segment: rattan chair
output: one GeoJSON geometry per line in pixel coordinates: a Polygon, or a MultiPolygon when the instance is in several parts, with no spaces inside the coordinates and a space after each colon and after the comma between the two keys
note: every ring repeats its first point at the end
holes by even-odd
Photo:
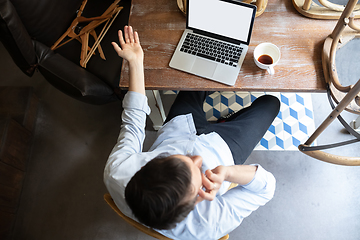
{"type": "Polygon", "coordinates": [[[340,156],[324,152],[323,150],[329,148],[336,147],[360,141],[360,136],[359,131],[357,131],[347,124],[340,114],[344,109],[352,113],[360,114],[360,79],[352,85],[343,86],[340,81],[336,69],[335,59],[337,50],[345,45],[355,38],[360,38],[360,27],[354,21],[354,17],[353,12],[356,6],[357,0],[350,0],[346,6],[331,35],[326,38],[323,48],[322,60],[324,73],[328,88],[328,98],[333,110],[330,114],[304,144],[299,145],[299,150],[304,153],[319,160],[335,164],[343,165],[360,166],[360,157],[350,157],[340,156]],[[354,139],[343,142],[321,146],[310,146],[315,140],[336,118],[340,121],[345,128],[356,138],[354,139]]]}
{"type": "MultiPolygon", "coordinates": [[[[318,19],[339,19],[341,15],[345,8],[343,5],[333,3],[327,0],[319,0],[317,1],[321,4],[318,4],[312,0],[292,0],[294,6],[298,12],[307,17],[318,19]]],[[[360,15],[360,4],[354,8],[354,17],[359,19],[360,15]]]]}

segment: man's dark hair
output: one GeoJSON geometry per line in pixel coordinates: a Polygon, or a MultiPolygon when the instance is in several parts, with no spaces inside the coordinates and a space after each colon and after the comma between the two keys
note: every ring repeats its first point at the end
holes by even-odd
{"type": "Polygon", "coordinates": [[[159,157],[154,159],[149,162],[136,173],[129,182],[125,189],[125,197],[126,201],[136,218],[142,223],[152,228],[161,229],[171,229],[179,222],[183,220],[194,208],[196,199],[189,199],[189,195],[192,191],[191,184],[191,172],[189,166],[182,160],[172,156],[167,157],[159,157]]]}

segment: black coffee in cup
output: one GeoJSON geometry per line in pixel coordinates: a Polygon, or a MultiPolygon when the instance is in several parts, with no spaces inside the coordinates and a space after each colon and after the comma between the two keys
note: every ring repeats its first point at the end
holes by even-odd
{"type": "Polygon", "coordinates": [[[258,59],[259,62],[263,64],[269,64],[267,65],[273,64],[273,58],[272,60],[271,56],[267,55],[261,55],[258,59]]]}

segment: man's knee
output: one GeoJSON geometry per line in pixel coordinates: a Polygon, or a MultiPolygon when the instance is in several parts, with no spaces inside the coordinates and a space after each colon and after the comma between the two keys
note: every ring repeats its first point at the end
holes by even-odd
{"type": "Polygon", "coordinates": [[[263,95],[259,97],[255,100],[255,101],[262,104],[269,105],[273,106],[275,109],[280,109],[280,102],[278,98],[271,95],[263,95]]]}
{"type": "Polygon", "coordinates": [[[256,104],[262,105],[272,112],[276,112],[276,114],[279,112],[280,108],[280,102],[278,98],[274,96],[270,95],[264,95],[262,96],[261,96],[254,101],[258,102],[256,104]]]}
{"type": "Polygon", "coordinates": [[[270,95],[265,95],[268,96],[268,101],[271,102],[269,103],[273,105],[277,112],[279,112],[280,108],[280,104],[281,104],[278,98],[274,96],[270,95]]]}

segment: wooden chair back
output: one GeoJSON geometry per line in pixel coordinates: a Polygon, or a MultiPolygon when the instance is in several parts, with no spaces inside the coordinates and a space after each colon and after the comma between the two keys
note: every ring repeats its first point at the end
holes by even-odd
{"type": "MultiPolygon", "coordinates": [[[[318,19],[339,19],[341,15],[345,8],[343,5],[333,3],[327,0],[318,0],[318,4],[312,0],[292,0],[294,6],[298,12],[307,17],[318,19]]],[[[354,17],[359,19],[360,15],[360,4],[358,4],[354,9],[354,17]]]]}
{"type": "MultiPolygon", "coordinates": [[[[128,223],[139,230],[148,235],[160,240],[173,240],[169,238],[152,229],[145,226],[130,218],[123,214],[120,210],[116,205],[113,200],[110,194],[108,193],[107,192],[104,196],[105,201],[106,201],[111,208],[122,218],[128,223]]],[[[228,234],[223,237],[218,240],[225,240],[229,239],[229,235],[228,234]]]]}
{"type": "Polygon", "coordinates": [[[343,109],[356,114],[360,114],[360,79],[355,84],[344,86],[340,83],[336,69],[336,64],[335,59],[337,50],[345,45],[355,38],[360,38],[360,26],[354,22],[354,9],[357,9],[357,0],[349,0],[349,1],[341,15],[332,33],[327,38],[324,43],[322,59],[324,73],[326,81],[328,85],[328,91],[330,104],[334,105],[333,110],[330,114],[304,144],[299,145],[299,150],[308,155],[319,160],[335,164],[343,165],[358,166],[360,165],[360,157],[352,157],[340,156],[324,152],[324,149],[343,145],[360,141],[360,134],[354,130],[344,121],[340,115],[343,109]],[[356,139],[321,147],[311,147],[311,145],[315,140],[337,117],[341,123],[356,139]],[[332,102],[332,98],[338,104],[336,107],[332,102]]]}

